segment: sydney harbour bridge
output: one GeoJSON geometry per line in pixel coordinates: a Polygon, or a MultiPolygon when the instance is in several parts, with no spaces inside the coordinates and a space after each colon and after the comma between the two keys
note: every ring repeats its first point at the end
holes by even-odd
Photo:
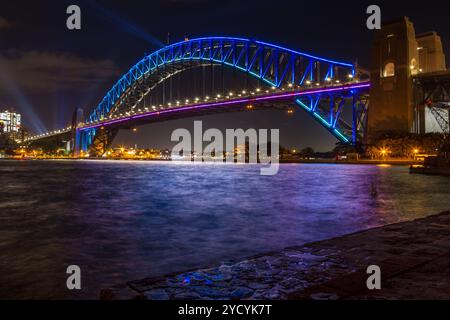
{"type": "Polygon", "coordinates": [[[314,56],[272,44],[254,40],[228,37],[212,37],[188,40],[168,46],[145,57],[134,65],[110,90],[86,118],[82,119],[75,114],[71,125],[64,129],[57,130],[28,138],[28,142],[35,145],[44,140],[61,141],[71,141],[70,147],[74,156],[82,153],[97,157],[103,155],[120,129],[131,129],[137,126],[149,123],[222,112],[253,111],[260,109],[279,109],[288,111],[301,108],[340,141],[347,144],[355,144],[364,140],[365,121],[368,105],[367,95],[370,84],[366,81],[360,81],[360,75],[355,65],[314,56]],[[174,91],[180,92],[180,77],[182,81],[191,81],[199,84],[197,90],[199,94],[185,93],[182,100],[179,95],[174,100],[174,91]],[[189,79],[184,79],[179,75],[189,73],[189,79]]]}
{"type": "Polygon", "coordinates": [[[87,155],[100,158],[111,145],[119,130],[130,130],[144,124],[224,112],[252,112],[263,109],[278,109],[290,113],[298,109],[314,119],[341,143],[351,145],[364,145],[367,134],[370,84],[369,75],[353,64],[315,56],[273,44],[250,39],[227,37],[208,37],[188,40],[170,45],[144,57],[134,65],[106,94],[98,105],[85,117],[76,111],[69,127],[27,138],[26,142],[36,146],[45,141],[55,143],[67,142],[73,156],[87,155]]]}

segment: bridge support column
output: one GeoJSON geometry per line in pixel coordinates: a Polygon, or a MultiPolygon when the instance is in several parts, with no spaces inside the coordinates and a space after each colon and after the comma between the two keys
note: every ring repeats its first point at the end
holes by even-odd
{"type": "Polygon", "coordinates": [[[83,157],[87,154],[88,154],[90,142],[92,140],[92,134],[91,130],[84,130],[76,129],[74,135],[74,143],[72,147],[72,155],[75,157],[83,157]]]}
{"type": "Polygon", "coordinates": [[[339,92],[330,92],[326,94],[322,93],[299,97],[295,102],[299,105],[342,143],[347,145],[360,146],[364,144],[366,134],[368,105],[369,101],[367,91],[369,86],[364,85],[339,92]],[[346,107],[351,107],[352,117],[348,123],[342,115],[346,107]]]}
{"type": "Polygon", "coordinates": [[[352,141],[355,146],[358,142],[358,123],[357,104],[357,99],[356,95],[353,95],[352,100],[352,141]]]}
{"type": "Polygon", "coordinates": [[[103,157],[110,147],[119,130],[116,128],[109,129],[107,128],[102,128],[97,130],[95,129],[88,130],[86,133],[85,148],[85,152],[89,153],[89,157],[99,158],[103,157]]]}

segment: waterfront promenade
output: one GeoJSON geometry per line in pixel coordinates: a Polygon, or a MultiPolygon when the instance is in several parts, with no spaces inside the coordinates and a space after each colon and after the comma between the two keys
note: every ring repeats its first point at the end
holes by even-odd
{"type": "Polygon", "coordinates": [[[146,299],[155,300],[178,299],[319,299],[335,300],[340,299],[404,299],[408,300],[423,299],[450,299],[450,212],[443,213],[416,220],[389,225],[336,238],[256,256],[243,261],[223,263],[213,267],[160,277],[128,282],[102,291],[100,295],[103,300],[126,299],[146,299]],[[367,275],[366,270],[369,265],[377,265],[381,267],[382,290],[370,291],[366,288],[367,275]]]}

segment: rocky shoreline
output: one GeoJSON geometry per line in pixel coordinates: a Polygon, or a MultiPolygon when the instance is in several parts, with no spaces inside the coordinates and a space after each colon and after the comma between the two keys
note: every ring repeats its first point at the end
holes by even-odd
{"type": "Polygon", "coordinates": [[[342,299],[450,299],[450,211],[421,219],[389,225],[336,238],[256,256],[240,262],[223,264],[218,266],[160,277],[140,280],[102,290],[100,298],[104,300],[121,300],[138,299],[161,300],[190,300],[217,299],[234,300],[325,299],[331,300],[342,299]],[[382,290],[368,291],[366,281],[369,276],[366,271],[369,265],[377,265],[381,268],[382,290]]]}

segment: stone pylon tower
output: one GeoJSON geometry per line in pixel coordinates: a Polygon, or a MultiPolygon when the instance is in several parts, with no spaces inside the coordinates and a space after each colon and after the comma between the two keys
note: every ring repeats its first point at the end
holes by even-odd
{"type": "Polygon", "coordinates": [[[442,42],[440,37],[435,31],[431,31],[417,35],[418,48],[419,54],[419,73],[426,73],[437,72],[446,70],[446,65],[445,54],[443,48],[442,42]]]}
{"type": "Polygon", "coordinates": [[[370,95],[370,103],[368,123],[368,142],[385,132],[407,133],[413,131],[414,117],[414,99],[413,92],[412,77],[419,72],[419,59],[418,46],[414,26],[406,16],[400,20],[384,24],[381,30],[376,31],[373,44],[371,58],[371,79],[372,85],[370,95]]]}

